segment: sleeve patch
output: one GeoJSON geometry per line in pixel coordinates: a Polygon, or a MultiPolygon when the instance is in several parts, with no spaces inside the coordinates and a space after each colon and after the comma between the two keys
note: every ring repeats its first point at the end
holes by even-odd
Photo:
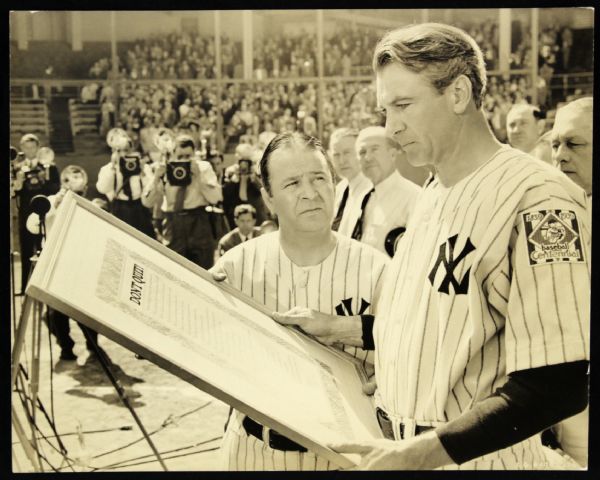
{"type": "Polygon", "coordinates": [[[578,218],[573,211],[565,210],[540,210],[522,214],[525,229],[529,262],[530,266],[559,262],[585,262],[582,247],[578,218]]]}

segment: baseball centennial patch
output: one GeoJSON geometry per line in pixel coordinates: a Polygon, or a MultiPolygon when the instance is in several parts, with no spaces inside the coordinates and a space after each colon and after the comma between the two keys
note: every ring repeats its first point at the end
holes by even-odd
{"type": "Polygon", "coordinates": [[[576,215],[573,211],[565,210],[541,210],[522,214],[526,233],[529,262],[531,266],[556,262],[583,262],[584,258],[579,229],[579,223],[576,215]]]}

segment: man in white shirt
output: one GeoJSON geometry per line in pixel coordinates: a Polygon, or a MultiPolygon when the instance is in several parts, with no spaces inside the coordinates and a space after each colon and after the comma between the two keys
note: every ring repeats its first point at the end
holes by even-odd
{"type": "Polygon", "coordinates": [[[154,238],[154,231],[152,225],[152,215],[149,209],[144,206],[141,201],[141,196],[144,189],[152,179],[150,167],[143,162],[139,153],[129,148],[124,151],[113,152],[110,161],[99,170],[96,186],[98,192],[105,195],[109,202],[109,211],[115,216],[150,237],[154,238]]]}
{"type": "Polygon", "coordinates": [[[336,185],[334,209],[335,215],[332,225],[332,230],[337,231],[344,236],[351,236],[354,227],[360,215],[360,205],[363,198],[372,188],[372,183],[361,171],[356,152],[355,145],[358,134],[357,130],[346,128],[335,129],[332,134],[329,146],[329,154],[337,174],[342,180],[336,185]]]}
{"type": "Polygon", "coordinates": [[[222,200],[222,190],[210,163],[195,157],[195,145],[190,135],[180,134],[176,139],[176,146],[174,158],[170,158],[167,164],[161,164],[155,171],[153,180],[146,185],[142,198],[142,203],[149,208],[160,202],[163,214],[162,227],[163,244],[205,269],[212,267],[214,260],[214,252],[217,245],[216,233],[211,223],[206,207],[217,203],[222,200]]]}
{"type": "Polygon", "coordinates": [[[352,237],[364,243],[368,244],[392,257],[397,243],[404,231],[417,196],[421,189],[415,184],[401,176],[396,169],[396,156],[401,152],[396,142],[386,136],[384,127],[368,127],[360,131],[356,143],[356,149],[363,174],[370,179],[374,186],[372,190],[363,197],[360,207],[361,212],[352,232],[352,237]]]}
{"type": "Polygon", "coordinates": [[[508,111],[506,122],[508,139],[509,143],[512,147],[531,154],[544,130],[545,124],[544,116],[536,106],[527,104],[516,104],[508,111]]]}

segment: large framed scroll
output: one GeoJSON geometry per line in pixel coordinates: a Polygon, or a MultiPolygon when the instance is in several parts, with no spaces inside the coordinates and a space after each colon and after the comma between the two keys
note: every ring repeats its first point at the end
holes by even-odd
{"type": "Polygon", "coordinates": [[[47,240],[26,290],[27,294],[70,316],[179,377],[344,468],[354,465],[353,457],[336,453],[327,447],[328,443],[381,437],[371,399],[363,394],[361,388],[367,378],[359,363],[343,352],[327,347],[296,331],[282,326],[273,321],[264,307],[227,285],[215,282],[209,273],[73,193],[68,193],[60,205],[47,240]]]}

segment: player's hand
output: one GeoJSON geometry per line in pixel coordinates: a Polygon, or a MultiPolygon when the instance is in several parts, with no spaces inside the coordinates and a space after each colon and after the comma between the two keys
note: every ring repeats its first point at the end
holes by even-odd
{"type": "Polygon", "coordinates": [[[155,181],[157,181],[163,177],[165,175],[166,171],[166,164],[164,163],[160,163],[156,168],[155,172],[154,173],[154,177],[155,181]]]}
{"type": "Polygon", "coordinates": [[[364,394],[370,396],[374,395],[375,392],[377,388],[375,377],[373,377],[373,379],[363,384],[362,389],[364,394]]]}
{"type": "Polygon", "coordinates": [[[331,449],[339,453],[354,454],[360,455],[360,462],[351,470],[430,470],[453,463],[443,447],[437,435],[432,431],[412,438],[400,441],[381,439],[350,443],[328,445],[331,449]]]}
{"type": "Polygon", "coordinates": [[[213,267],[207,271],[211,274],[214,281],[219,283],[224,281],[227,279],[227,275],[225,271],[222,269],[214,267],[213,267]]]}
{"type": "Polygon", "coordinates": [[[331,315],[326,314],[304,307],[295,307],[284,313],[273,312],[272,316],[278,323],[289,326],[295,326],[305,333],[316,338],[320,342],[327,345],[331,345],[335,343],[340,343],[348,345],[358,346],[362,345],[362,329],[359,316],[352,317],[331,315]],[[358,332],[358,338],[355,337],[358,332]]]}

